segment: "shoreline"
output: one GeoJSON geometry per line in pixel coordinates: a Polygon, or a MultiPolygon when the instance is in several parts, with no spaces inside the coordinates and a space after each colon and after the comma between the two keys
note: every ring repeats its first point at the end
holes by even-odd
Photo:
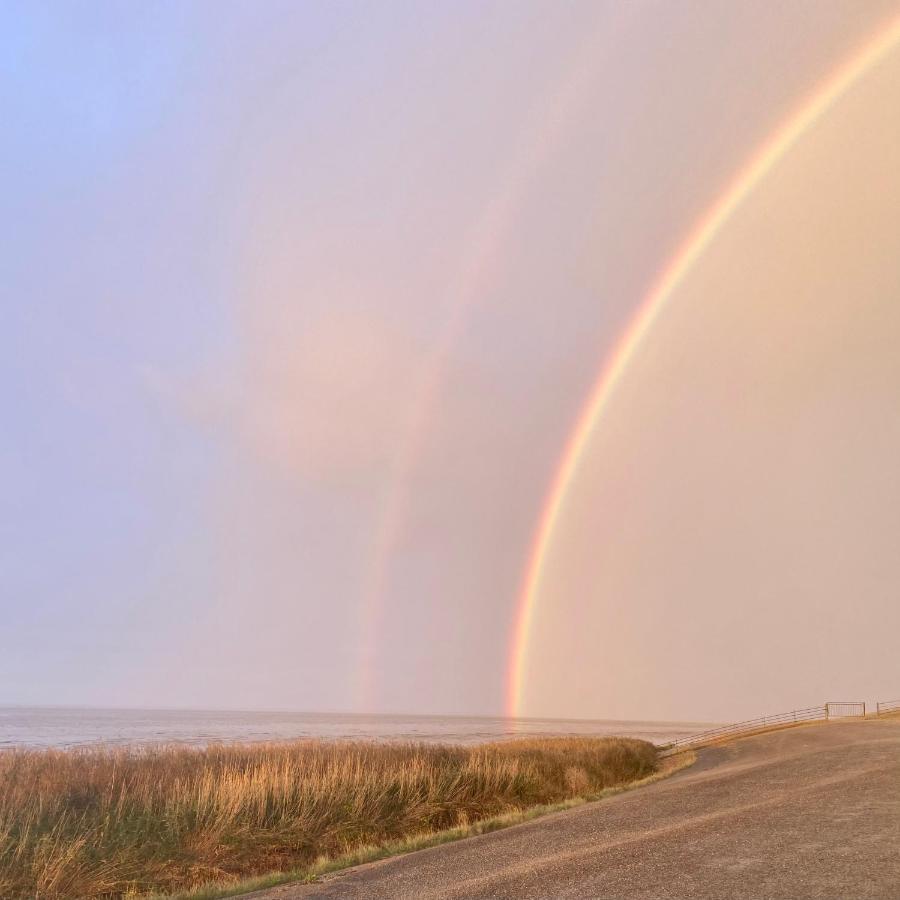
{"type": "Polygon", "coordinates": [[[632,737],[660,745],[711,727],[709,723],[642,720],[538,718],[510,719],[506,717],[319,713],[299,713],[288,711],[123,710],[79,708],[0,707],[0,749],[76,749],[80,747],[159,746],[165,745],[206,746],[213,744],[250,744],[316,739],[329,740],[395,742],[414,741],[468,745],[526,738],[567,737],[632,737]]]}

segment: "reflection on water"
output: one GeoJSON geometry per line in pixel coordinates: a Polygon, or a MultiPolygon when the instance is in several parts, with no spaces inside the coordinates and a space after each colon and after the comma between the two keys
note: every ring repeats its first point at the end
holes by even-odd
{"type": "Polygon", "coordinates": [[[708,727],[707,723],[494,718],[484,717],[367,715],[279,712],[136,710],[68,708],[0,707],[0,746],[69,747],[101,743],[143,745],[164,743],[200,745],[216,742],[274,741],[307,738],[442,742],[468,744],[526,736],[563,736],[567,735],[630,736],[661,744],[708,727]]]}

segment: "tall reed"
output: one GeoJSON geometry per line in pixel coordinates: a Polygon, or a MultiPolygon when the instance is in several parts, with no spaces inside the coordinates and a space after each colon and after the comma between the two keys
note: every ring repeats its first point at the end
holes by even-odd
{"type": "Polygon", "coordinates": [[[260,745],[219,745],[206,748],[98,749],[67,751],[9,751],[0,753],[0,898],[114,898],[156,891],[171,892],[214,881],[230,882],[250,875],[301,868],[320,858],[339,855],[365,846],[467,823],[517,809],[588,795],[650,774],[656,767],[656,749],[648,743],[627,739],[561,738],[502,742],[471,747],[311,741],[260,745]]]}

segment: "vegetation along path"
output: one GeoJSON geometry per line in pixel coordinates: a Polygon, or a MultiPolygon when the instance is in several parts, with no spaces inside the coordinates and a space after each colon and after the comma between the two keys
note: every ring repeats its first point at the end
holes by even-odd
{"type": "Polygon", "coordinates": [[[252,894],[253,900],[299,900],[303,898],[529,898],[564,897],[642,900],[670,898],[758,898],[796,900],[811,898],[897,898],[900,894],[900,718],[805,726],[746,738],[699,751],[697,764],[669,779],[595,803],[503,830],[339,872],[316,884],[288,885],[252,894]]]}

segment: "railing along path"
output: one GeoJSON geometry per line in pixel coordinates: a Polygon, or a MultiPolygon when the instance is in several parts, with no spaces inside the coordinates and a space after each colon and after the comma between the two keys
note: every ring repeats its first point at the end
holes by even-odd
{"type": "MultiPolygon", "coordinates": [[[[773,715],[768,715],[736,723],[721,726],[677,739],[667,746],[669,750],[678,750],[710,743],[726,738],[742,735],[747,735],[800,723],[850,717],[865,717],[866,711],[865,701],[829,701],[822,705],[773,715]]],[[[879,714],[889,709],[900,709],[900,700],[877,704],[879,714]]]]}

